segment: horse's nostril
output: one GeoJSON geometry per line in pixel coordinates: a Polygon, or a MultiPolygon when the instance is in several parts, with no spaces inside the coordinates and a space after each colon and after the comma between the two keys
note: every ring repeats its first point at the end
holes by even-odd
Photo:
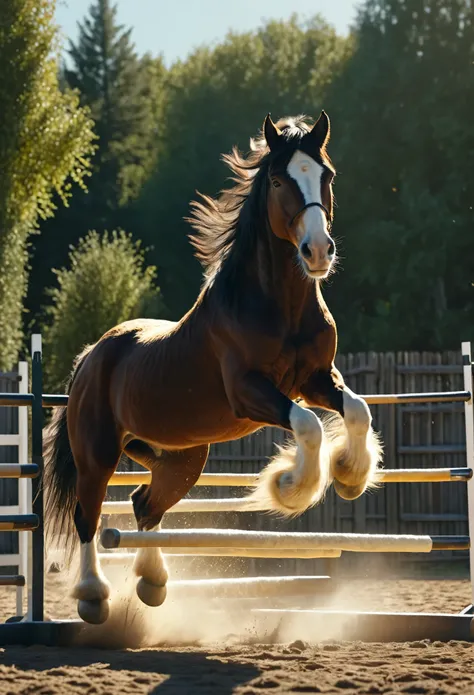
{"type": "Polygon", "coordinates": [[[329,256],[333,256],[335,252],[335,245],[333,241],[331,240],[329,240],[328,249],[328,254],[329,256]]]}
{"type": "Polygon", "coordinates": [[[305,242],[301,246],[301,252],[303,256],[303,257],[308,259],[311,258],[312,253],[310,248],[309,244],[305,242]]]}

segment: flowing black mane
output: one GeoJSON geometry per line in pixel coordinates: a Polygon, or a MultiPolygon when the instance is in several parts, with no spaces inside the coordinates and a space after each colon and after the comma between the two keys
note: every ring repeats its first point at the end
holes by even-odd
{"type": "Polygon", "coordinates": [[[189,236],[196,251],[196,256],[204,267],[207,280],[214,277],[226,259],[238,258],[252,249],[266,214],[266,196],[269,167],[280,159],[288,161],[304,136],[311,130],[311,124],[307,123],[304,114],[293,118],[283,118],[277,123],[286,144],[276,155],[270,152],[263,135],[258,140],[251,139],[251,153],[245,158],[235,146],[230,154],[223,155],[223,160],[232,171],[235,184],[232,188],[223,190],[216,199],[200,194],[202,200],[191,202],[192,214],[188,219],[197,234],[189,236]]]}

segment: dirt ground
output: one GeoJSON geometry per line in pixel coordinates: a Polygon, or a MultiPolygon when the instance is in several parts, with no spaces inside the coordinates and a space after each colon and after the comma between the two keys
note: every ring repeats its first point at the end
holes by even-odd
{"type": "MultiPolygon", "coordinates": [[[[462,642],[443,643],[424,641],[399,644],[368,644],[330,639],[319,640],[311,625],[299,625],[298,631],[282,644],[271,643],[269,639],[246,630],[242,608],[242,625],[235,624],[235,613],[232,619],[213,614],[205,601],[178,606],[172,599],[159,609],[130,608],[133,585],[131,577],[124,595],[114,597],[115,614],[122,612],[120,625],[112,620],[102,642],[106,648],[121,630],[130,643],[146,645],[140,648],[116,649],[81,646],[75,648],[9,647],[0,650],[0,695],[22,694],[27,695],[116,695],[129,693],[133,695],[237,694],[242,695],[273,693],[411,693],[415,694],[474,693],[474,645],[462,642]]],[[[341,608],[433,612],[457,612],[470,602],[469,582],[461,580],[388,580],[378,581],[356,580],[331,603],[331,608],[341,608]]],[[[71,580],[53,574],[47,576],[47,613],[56,618],[76,617],[73,603],[67,596],[71,580]]],[[[2,618],[14,614],[14,589],[0,589],[0,614],[2,618]]],[[[100,633],[95,633],[95,642],[101,642],[100,633]]]]}

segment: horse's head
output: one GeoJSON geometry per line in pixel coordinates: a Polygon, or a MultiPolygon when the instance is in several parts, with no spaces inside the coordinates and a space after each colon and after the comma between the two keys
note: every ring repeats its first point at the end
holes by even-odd
{"type": "Polygon", "coordinates": [[[265,120],[263,132],[270,151],[268,171],[269,180],[267,201],[269,222],[273,233],[278,237],[289,241],[296,247],[300,263],[306,274],[313,279],[325,279],[329,274],[335,258],[335,245],[330,235],[333,212],[332,182],[335,172],[326,153],[326,145],[330,136],[330,121],[324,110],[311,130],[301,119],[296,125],[291,120],[275,125],[269,114],[265,120]]]}

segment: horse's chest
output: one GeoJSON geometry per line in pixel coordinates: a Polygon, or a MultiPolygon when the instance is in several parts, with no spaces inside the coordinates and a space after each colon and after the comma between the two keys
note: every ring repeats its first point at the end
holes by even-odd
{"type": "Polygon", "coordinates": [[[284,344],[280,352],[271,366],[271,371],[272,379],[282,392],[288,394],[303,384],[314,370],[318,368],[318,356],[311,342],[302,341],[297,338],[289,338],[284,344]]]}

